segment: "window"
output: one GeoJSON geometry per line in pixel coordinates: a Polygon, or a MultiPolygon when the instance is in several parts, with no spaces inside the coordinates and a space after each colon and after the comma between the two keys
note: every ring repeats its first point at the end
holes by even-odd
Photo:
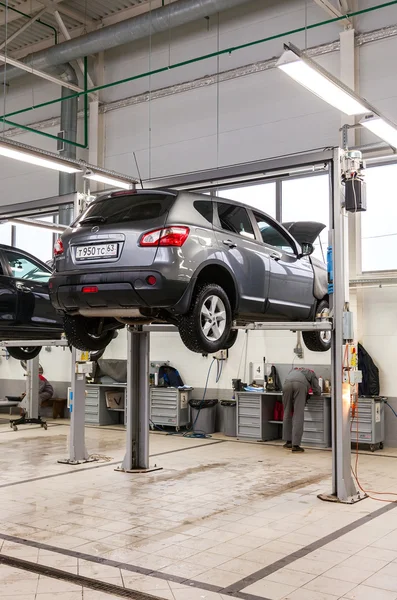
{"type": "Polygon", "coordinates": [[[397,270],[397,209],[396,194],[397,164],[368,168],[365,177],[367,184],[367,211],[361,214],[361,227],[362,271],[380,271],[397,270]]]}
{"type": "Polygon", "coordinates": [[[220,189],[219,190],[217,195],[222,198],[234,200],[248,205],[266,213],[276,219],[276,185],[273,181],[269,183],[251,185],[249,186],[220,189]]]}
{"type": "Polygon", "coordinates": [[[282,222],[307,221],[314,221],[322,223],[326,225],[326,227],[314,242],[314,253],[312,255],[325,262],[328,243],[329,213],[330,189],[328,175],[318,175],[294,179],[290,179],[282,181],[282,222]]]}
{"type": "Polygon", "coordinates": [[[23,255],[13,251],[5,251],[5,255],[8,260],[12,273],[15,278],[47,283],[51,274],[51,273],[47,271],[40,265],[27,258],[23,255]]]}
{"type": "Polygon", "coordinates": [[[212,201],[195,201],[194,204],[195,209],[211,224],[213,223],[213,205],[212,201]]]}
{"type": "Polygon", "coordinates": [[[151,194],[140,194],[116,196],[92,202],[84,213],[78,220],[81,224],[84,220],[90,219],[93,222],[119,223],[129,221],[143,221],[158,218],[164,215],[169,209],[175,199],[175,196],[164,194],[151,194]]]}
{"type": "Polygon", "coordinates": [[[0,224],[0,243],[3,244],[7,245],[11,245],[12,237],[12,227],[11,223],[7,222],[5,223],[0,224]]]}
{"type": "Polygon", "coordinates": [[[288,240],[272,225],[266,220],[265,221],[264,215],[254,212],[254,216],[257,223],[264,243],[271,246],[276,247],[283,250],[287,252],[294,253],[294,250],[288,240]]]}
{"type": "Polygon", "coordinates": [[[254,231],[247,211],[242,207],[224,203],[218,203],[218,214],[222,229],[238,234],[251,239],[255,239],[254,231]]]}
{"type": "MultiPolygon", "coordinates": [[[[54,232],[43,229],[22,224],[16,224],[15,229],[15,247],[19,249],[27,251],[44,262],[48,261],[52,258],[53,252],[54,232]]],[[[54,216],[45,216],[37,215],[36,219],[50,223],[54,223],[54,216]]]]}

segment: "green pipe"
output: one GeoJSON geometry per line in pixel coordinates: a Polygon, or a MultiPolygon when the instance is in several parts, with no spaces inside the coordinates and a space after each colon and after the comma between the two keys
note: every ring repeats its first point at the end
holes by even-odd
{"type": "MultiPolygon", "coordinates": [[[[41,19],[37,19],[36,22],[53,30],[55,44],[58,44],[58,33],[55,27],[49,24],[50,23],[43,22],[41,19]]],[[[13,7],[9,6],[3,2],[0,2],[0,5],[27,18],[32,19],[31,15],[29,15],[13,7]]]]}
{"type": "Polygon", "coordinates": [[[84,147],[87,148],[89,143],[88,122],[88,96],[87,92],[88,86],[88,60],[86,55],[84,58],[84,93],[85,91],[84,98],[84,147]]]}
{"type": "MultiPolygon", "coordinates": [[[[330,19],[307,26],[301,27],[278,34],[249,42],[204,55],[146,72],[89,89],[71,94],[67,99],[83,96],[87,97],[88,94],[136,80],[157,74],[222,55],[229,54],[233,52],[287,36],[299,33],[343,20],[347,17],[352,17],[371,12],[397,4],[397,0],[392,0],[382,4],[357,11],[351,12],[343,16],[330,19]]],[[[35,109],[44,107],[64,101],[66,99],[62,97],[45,102],[12,112],[0,117],[2,122],[9,117],[28,112],[35,109]]],[[[67,143],[72,143],[67,140],[63,140],[67,143]]]]}
{"type": "MultiPolygon", "coordinates": [[[[7,124],[22,130],[38,134],[45,137],[59,141],[59,137],[55,135],[47,133],[43,131],[35,129],[25,125],[19,124],[15,122],[9,120],[1,116],[2,121],[7,124]]],[[[87,145],[82,144],[69,140],[62,139],[63,141],[69,144],[82,148],[87,148],[87,145]]],[[[69,99],[69,97],[66,98],[69,99]]]]}

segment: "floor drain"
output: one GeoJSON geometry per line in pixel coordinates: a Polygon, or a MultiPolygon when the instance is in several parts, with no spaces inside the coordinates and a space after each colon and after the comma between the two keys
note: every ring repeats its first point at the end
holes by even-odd
{"type": "Polygon", "coordinates": [[[48,566],[35,563],[2,554],[0,554],[0,564],[27,571],[60,580],[64,580],[77,585],[111,595],[134,600],[162,600],[155,596],[147,594],[143,592],[136,591],[86,577],[67,572],[54,568],[48,566]]]}

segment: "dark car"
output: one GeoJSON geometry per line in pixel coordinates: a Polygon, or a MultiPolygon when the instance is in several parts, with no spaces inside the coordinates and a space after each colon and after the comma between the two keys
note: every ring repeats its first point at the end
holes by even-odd
{"type": "MultiPolygon", "coordinates": [[[[25,252],[5,245],[0,245],[0,339],[18,341],[60,339],[63,331],[63,324],[62,319],[56,312],[52,305],[49,297],[48,282],[51,275],[51,269],[44,263],[25,252]]],[[[40,352],[41,346],[6,347],[10,355],[16,359],[25,360],[33,358],[40,352]]]]}
{"type": "MultiPolygon", "coordinates": [[[[242,325],[254,321],[309,321],[328,315],[327,272],[324,263],[311,257],[314,240],[325,226],[317,223],[288,223],[288,230],[266,214],[242,204],[217,197],[181,191],[143,191],[107,193],[93,201],[55,244],[55,270],[50,282],[51,299],[55,307],[64,313],[64,329],[70,343],[80,349],[97,350],[110,342],[114,329],[127,324],[162,322],[176,324],[184,343],[190,350],[201,353],[211,353],[233,345],[238,335],[232,324],[242,325]]],[[[305,344],[312,350],[323,351],[330,347],[330,335],[304,331],[305,344]]]]}

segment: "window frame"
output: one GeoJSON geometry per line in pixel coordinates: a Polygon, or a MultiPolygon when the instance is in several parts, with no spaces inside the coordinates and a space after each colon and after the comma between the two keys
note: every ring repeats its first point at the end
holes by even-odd
{"type": "MultiPolygon", "coordinates": [[[[356,273],[353,273],[353,279],[355,274],[358,279],[366,279],[370,278],[379,279],[384,279],[395,278],[397,275],[397,266],[395,269],[375,270],[363,270],[362,234],[363,236],[362,227],[362,212],[356,213],[355,226],[356,239],[349,242],[349,251],[352,251],[351,244],[354,243],[354,249],[353,249],[355,257],[356,273]]],[[[385,167],[394,165],[397,169],[397,160],[380,160],[374,162],[374,163],[366,166],[366,171],[374,168],[385,167]]]]}
{"type": "Polygon", "coordinates": [[[9,277],[13,280],[17,280],[19,279],[31,282],[37,284],[48,285],[49,280],[45,282],[33,279],[30,279],[22,277],[17,277],[12,270],[10,262],[6,252],[10,252],[19,255],[23,258],[31,263],[35,266],[43,270],[48,272],[50,278],[52,274],[51,269],[44,263],[34,257],[23,251],[13,247],[0,247],[1,257],[1,262],[3,267],[4,275],[9,277]]]}
{"type": "Polygon", "coordinates": [[[292,257],[298,258],[301,252],[301,248],[299,244],[279,222],[273,219],[268,215],[257,210],[250,209],[251,215],[255,230],[259,243],[268,248],[283,252],[289,256],[294,256],[292,257]],[[286,239],[291,247],[291,252],[289,252],[280,247],[268,244],[263,240],[259,226],[255,216],[256,213],[262,220],[267,223],[277,231],[280,235],[286,239]]]}
{"type": "Polygon", "coordinates": [[[231,235],[235,235],[242,239],[247,240],[254,242],[258,241],[257,237],[257,233],[254,227],[253,228],[252,218],[250,214],[250,208],[233,201],[228,201],[225,199],[220,199],[216,198],[213,202],[214,206],[214,221],[213,226],[221,231],[231,235]],[[219,214],[219,204],[225,204],[239,208],[246,211],[248,220],[253,230],[252,233],[253,237],[244,236],[239,233],[225,229],[222,226],[219,214]]]}

